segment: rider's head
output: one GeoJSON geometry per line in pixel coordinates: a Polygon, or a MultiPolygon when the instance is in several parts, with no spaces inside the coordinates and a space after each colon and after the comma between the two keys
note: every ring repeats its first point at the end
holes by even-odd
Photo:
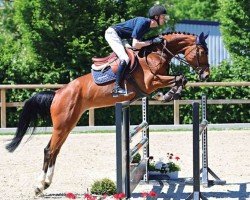
{"type": "Polygon", "coordinates": [[[167,12],[166,8],[160,5],[156,5],[152,7],[149,10],[148,15],[149,13],[149,18],[150,18],[156,21],[158,25],[162,25],[164,24],[166,20],[165,17],[167,13],[167,12]]]}

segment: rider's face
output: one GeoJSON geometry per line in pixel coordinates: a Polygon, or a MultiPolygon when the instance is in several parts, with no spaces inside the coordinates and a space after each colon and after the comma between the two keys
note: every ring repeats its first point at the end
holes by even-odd
{"type": "Polygon", "coordinates": [[[159,16],[159,25],[163,25],[164,24],[169,20],[169,16],[164,14],[163,14],[159,16]]]}

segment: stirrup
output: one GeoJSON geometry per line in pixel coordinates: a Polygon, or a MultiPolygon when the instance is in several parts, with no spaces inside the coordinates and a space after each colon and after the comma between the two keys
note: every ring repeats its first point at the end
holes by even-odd
{"type": "Polygon", "coordinates": [[[118,97],[119,95],[123,95],[124,96],[128,95],[127,90],[124,89],[120,87],[115,87],[112,91],[113,98],[114,97],[118,97]]]}

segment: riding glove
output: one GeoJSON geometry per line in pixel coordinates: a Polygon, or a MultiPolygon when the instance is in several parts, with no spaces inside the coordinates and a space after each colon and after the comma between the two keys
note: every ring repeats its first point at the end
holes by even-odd
{"type": "Polygon", "coordinates": [[[151,44],[158,44],[162,42],[163,40],[163,38],[157,37],[151,40],[151,44]]]}

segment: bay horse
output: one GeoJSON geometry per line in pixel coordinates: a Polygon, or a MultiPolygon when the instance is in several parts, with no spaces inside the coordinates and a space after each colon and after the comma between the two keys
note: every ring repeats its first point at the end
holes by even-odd
{"type": "Polygon", "coordinates": [[[30,127],[34,128],[30,135],[33,134],[38,119],[47,117],[51,118],[53,126],[52,136],[48,144],[44,150],[44,161],[41,175],[39,176],[39,180],[35,190],[36,195],[42,194],[43,190],[47,189],[51,185],[53,176],[56,159],[63,144],[67,138],[70,132],[76,125],[82,114],[86,111],[92,108],[96,108],[112,106],[117,102],[126,101],[133,101],[142,96],[149,95],[158,89],[168,86],[172,87],[168,93],[163,96],[164,101],[169,101],[175,98],[179,98],[180,93],[186,83],[184,75],[169,75],[169,63],[171,59],[179,54],[184,54],[182,61],[188,63],[198,73],[201,80],[207,79],[210,74],[210,70],[208,60],[208,51],[205,40],[208,37],[202,33],[198,36],[190,33],[166,33],[161,35],[163,41],[159,44],[155,44],[145,47],[138,51],[135,57],[137,61],[137,66],[133,69],[131,73],[127,72],[130,76],[127,81],[127,85],[128,95],[124,96],[113,97],[111,92],[115,83],[111,82],[103,85],[98,85],[95,83],[91,73],[82,76],[72,81],[56,91],[49,91],[39,92],[26,101],[20,116],[16,132],[12,140],[5,146],[9,152],[13,152],[18,146],[30,127]]]}

